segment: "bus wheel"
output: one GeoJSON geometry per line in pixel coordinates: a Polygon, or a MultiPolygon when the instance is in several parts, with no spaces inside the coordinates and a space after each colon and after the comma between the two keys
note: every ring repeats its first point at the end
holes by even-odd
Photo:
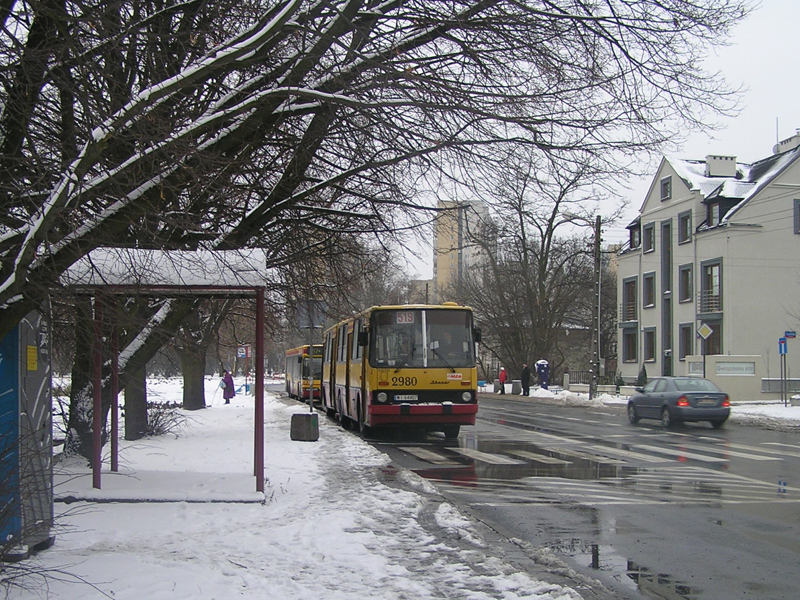
{"type": "Polygon", "coordinates": [[[460,430],[460,425],[447,425],[442,428],[446,439],[454,439],[458,437],[460,430]]]}

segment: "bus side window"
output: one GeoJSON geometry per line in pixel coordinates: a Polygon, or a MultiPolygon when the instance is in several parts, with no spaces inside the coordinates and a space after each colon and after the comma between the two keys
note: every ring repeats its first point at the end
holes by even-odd
{"type": "Polygon", "coordinates": [[[345,362],[347,357],[347,335],[346,324],[339,327],[338,338],[339,345],[338,352],[338,360],[341,362],[345,362]]]}
{"type": "Polygon", "coordinates": [[[362,355],[362,348],[359,343],[360,335],[363,330],[363,319],[357,319],[354,325],[354,329],[352,353],[351,355],[353,360],[359,360],[362,355]]]}

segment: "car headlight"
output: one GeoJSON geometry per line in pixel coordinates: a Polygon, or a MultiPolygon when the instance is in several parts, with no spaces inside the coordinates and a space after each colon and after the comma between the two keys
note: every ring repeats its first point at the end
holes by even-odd
{"type": "Polygon", "coordinates": [[[466,402],[470,402],[472,399],[472,393],[470,392],[466,392],[466,391],[462,393],[462,401],[466,402]]]}
{"type": "Polygon", "coordinates": [[[387,401],[388,397],[386,392],[379,392],[377,395],[377,401],[382,403],[387,401]]]}

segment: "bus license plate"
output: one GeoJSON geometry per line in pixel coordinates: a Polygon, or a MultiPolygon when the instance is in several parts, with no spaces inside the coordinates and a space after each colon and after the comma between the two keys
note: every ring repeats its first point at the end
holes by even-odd
{"type": "Polygon", "coordinates": [[[394,400],[399,402],[416,401],[418,400],[418,395],[414,394],[406,394],[404,395],[396,395],[394,396],[394,400]]]}

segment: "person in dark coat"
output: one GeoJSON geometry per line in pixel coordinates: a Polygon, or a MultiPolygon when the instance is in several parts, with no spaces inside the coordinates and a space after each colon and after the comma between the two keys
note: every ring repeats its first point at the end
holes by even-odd
{"type": "Polygon", "coordinates": [[[530,383],[531,371],[527,363],[523,363],[523,368],[521,374],[521,379],[522,395],[528,397],[530,392],[530,383]]]}
{"type": "Polygon", "coordinates": [[[230,399],[234,397],[235,393],[234,383],[232,375],[227,369],[224,374],[222,379],[223,389],[223,396],[225,400],[225,404],[230,404],[230,399]]]}

